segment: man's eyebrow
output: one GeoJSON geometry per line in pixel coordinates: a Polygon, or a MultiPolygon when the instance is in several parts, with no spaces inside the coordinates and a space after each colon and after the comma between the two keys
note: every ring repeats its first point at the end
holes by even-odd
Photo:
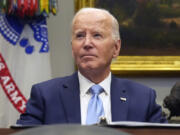
{"type": "Polygon", "coordinates": [[[77,29],[73,30],[73,33],[77,33],[82,32],[82,29],[77,29]]]}

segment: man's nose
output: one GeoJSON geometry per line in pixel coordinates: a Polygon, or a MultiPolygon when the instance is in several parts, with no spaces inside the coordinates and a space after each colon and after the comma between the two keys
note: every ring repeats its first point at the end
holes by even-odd
{"type": "Polygon", "coordinates": [[[90,36],[86,36],[84,44],[84,49],[89,49],[93,47],[91,37],[90,36]]]}

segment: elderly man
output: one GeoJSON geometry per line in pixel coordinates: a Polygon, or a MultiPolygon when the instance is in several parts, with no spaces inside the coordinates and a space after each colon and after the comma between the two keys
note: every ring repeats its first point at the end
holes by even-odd
{"type": "Polygon", "coordinates": [[[37,84],[32,87],[31,96],[27,104],[27,109],[25,113],[21,115],[19,121],[18,119],[17,124],[28,125],[64,123],[78,123],[91,125],[92,124],[98,123],[101,117],[105,117],[108,123],[116,121],[129,121],[152,122],[167,122],[161,115],[161,107],[155,103],[156,94],[154,90],[140,84],[127,80],[117,78],[111,74],[110,67],[112,59],[117,57],[119,54],[121,43],[119,32],[119,26],[117,20],[106,10],[94,8],[85,8],[77,12],[72,22],[72,53],[75,59],[78,69],[73,75],[65,77],[53,79],[48,81],[37,84]]]}

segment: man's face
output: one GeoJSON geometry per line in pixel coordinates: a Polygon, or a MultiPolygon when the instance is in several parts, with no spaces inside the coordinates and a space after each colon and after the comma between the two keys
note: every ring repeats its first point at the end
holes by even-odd
{"type": "Polygon", "coordinates": [[[94,14],[94,13],[82,13],[76,17],[73,27],[72,40],[72,52],[75,59],[77,65],[80,71],[92,70],[103,71],[109,71],[110,69],[111,60],[119,55],[120,43],[119,44],[120,41],[115,42],[112,37],[112,22],[109,16],[105,15],[101,13],[94,14]]]}

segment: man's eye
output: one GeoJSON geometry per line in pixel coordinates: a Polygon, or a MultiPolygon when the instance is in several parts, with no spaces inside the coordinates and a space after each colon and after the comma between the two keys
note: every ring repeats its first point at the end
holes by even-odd
{"type": "Polygon", "coordinates": [[[100,35],[102,34],[97,33],[93,35],[95,36],[94,37],[98,38],[103,36],[100,35]]]}
{"type": "Polygon", "coordinates": [[[78,34],[77,33],[76,38],[79,38],[84,37],[84,34],[78,34]]]}

